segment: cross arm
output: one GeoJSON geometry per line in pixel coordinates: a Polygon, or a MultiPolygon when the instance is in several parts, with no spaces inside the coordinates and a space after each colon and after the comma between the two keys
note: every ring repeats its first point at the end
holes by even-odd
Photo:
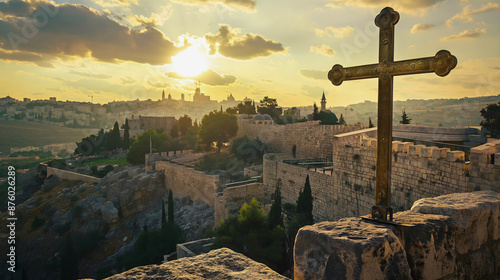
{"type": "Polygon", "coordinates": [[[435,72],[438,76],[444,76],[448,75],[450,71],[456,67],[457,63],[457,58],[450,53],[449,51],[445,50],[440,50],[434,57],[430,57],[415,59],[406,60],[394,62],[388,67],[388,71],[394,76],[401,75],[435,72]]]}
{"type": "Polygon", "coordinates": [[[371,78],[375,78],[379,77],[379,73],[378,69],[380,64],[376,63],[378,64],[374,64],[344,68],[342,65],[337,64],[332,67],[328,74],[328,79],[336,86],[340,85],[343,81],[347,80],[351,80],[371,78]]]}

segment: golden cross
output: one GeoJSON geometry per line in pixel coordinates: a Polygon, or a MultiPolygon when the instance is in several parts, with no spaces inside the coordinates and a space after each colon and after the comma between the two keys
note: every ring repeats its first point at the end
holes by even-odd
{"type": "Polygon", "coordinates": [[[388,220],[387,215],[391,221],[393,212],[390,206],[390,193],[392,150],[392,127],[393,105],[393,76],[435,72],[439,76],[446,76],[457,64],[457,59],[448,50],[441,50],[433,57],[420,58],[400,61],[394,61],[394,25],[399,21],[399,13],[395,11],[390,7],[386,7],[376,16],[375,21],[376,26],[380,28],[379,43],[379,63],[367,65],[344,68],[338,64],[334,65],[328,74],[328,78],[336,87],[346,80],[351,80],[371,78],[378,78],[378,114],[377,139],[376,193],[375,206],[372,207],[372,219],[388,220]]]}

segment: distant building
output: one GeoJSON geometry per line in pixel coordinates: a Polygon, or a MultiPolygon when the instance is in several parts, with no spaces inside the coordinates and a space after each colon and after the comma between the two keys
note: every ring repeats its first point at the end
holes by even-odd
{"type": "Polygon", "coordinates": [[[269,125],[273,124],[273,119],[269,116],[271,115],[265,114],[256,114],[252,119],[252,124],[258,124],[269,125]]]}
{"type": "Polygon", "coordinates": [[[49,100],[51,102],[56,102],[57,101],[56,97],[50,97],[49,100]]]}
{"type": "Polygon", "coordinates": [[[181,93],[181,101],[185,101],[185,97],[184,93],[181,93]]]}
{"type": "Polygon", "coordinates": [[[300,118],[300,109],[297,108],[297,107],[293,107],[284,111],[284,116],[287,117],[291,117],[291,120],[294,121],[300,118]]]}
{"type": "Polygon", "coordinates": [[[28,103],[32,101],[31,100],[30,98],[24,98],[23,101],[24,103],[28,103]]]}
{"type": "Polygon", "coordinates": [[[166,100],[165,99],[165,93],[163,89],[162,96],[162,101],[166,100]]]}
{"type": "Polygon", "coordinates": [[[227,97],[227,101],[230,102],[235,102],[235,99],[232,95],[232,93],[227,97]]]}
{"type": "Polygon", "coordinates": [[[193,102],[197,103],[208,102],[210,101],[210,96],[206,95],[204,95],[206,94],[201,92],[199,85],[197,85],[193,98],[193,102]]]}

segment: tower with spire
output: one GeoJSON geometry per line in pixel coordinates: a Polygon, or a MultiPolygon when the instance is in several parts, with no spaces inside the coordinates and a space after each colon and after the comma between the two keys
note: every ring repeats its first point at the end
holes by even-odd
{"type": "Polygon", "coordinates": [[[166,100],[165,99],[165,93],[163,89],[162,96],[162,101],[166,100]]]}
{"type": "Polygon", "coordinates": [[[325,95],[323,90],[323,93],[321,101],[321,111],[326,111],[326,100],[325,95]]]}

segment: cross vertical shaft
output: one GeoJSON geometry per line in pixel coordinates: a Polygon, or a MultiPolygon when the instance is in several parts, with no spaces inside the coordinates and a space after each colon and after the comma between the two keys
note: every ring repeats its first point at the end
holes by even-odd
{"type": "Polygon", "coordinates": [[[393,212],[390,206],[391,190],[392,138],[393,92],[393,77],[399,75],[405,75],[435,72],[438,76],[446,76],[457,64],[457,59],[449,52],[445,50],[441,50],[433,57],[428,57],[394,62],[394,26],[399,20],[399,14],[390,7],[385,7],[375,19],[376,26],[380,28],[379,43],[379,63],[345,68],[338,64],[334,65],[328,74],[328,78],[334,85],[338,86],[345,80],[351,80],[371,78],[378,78],[378,86],[379,90],[378,99],[377,151],[376,182],[376,192],[375,205],[372,209],[372,218],[383,220],[392,220],[392,216],[393,212]]]}

